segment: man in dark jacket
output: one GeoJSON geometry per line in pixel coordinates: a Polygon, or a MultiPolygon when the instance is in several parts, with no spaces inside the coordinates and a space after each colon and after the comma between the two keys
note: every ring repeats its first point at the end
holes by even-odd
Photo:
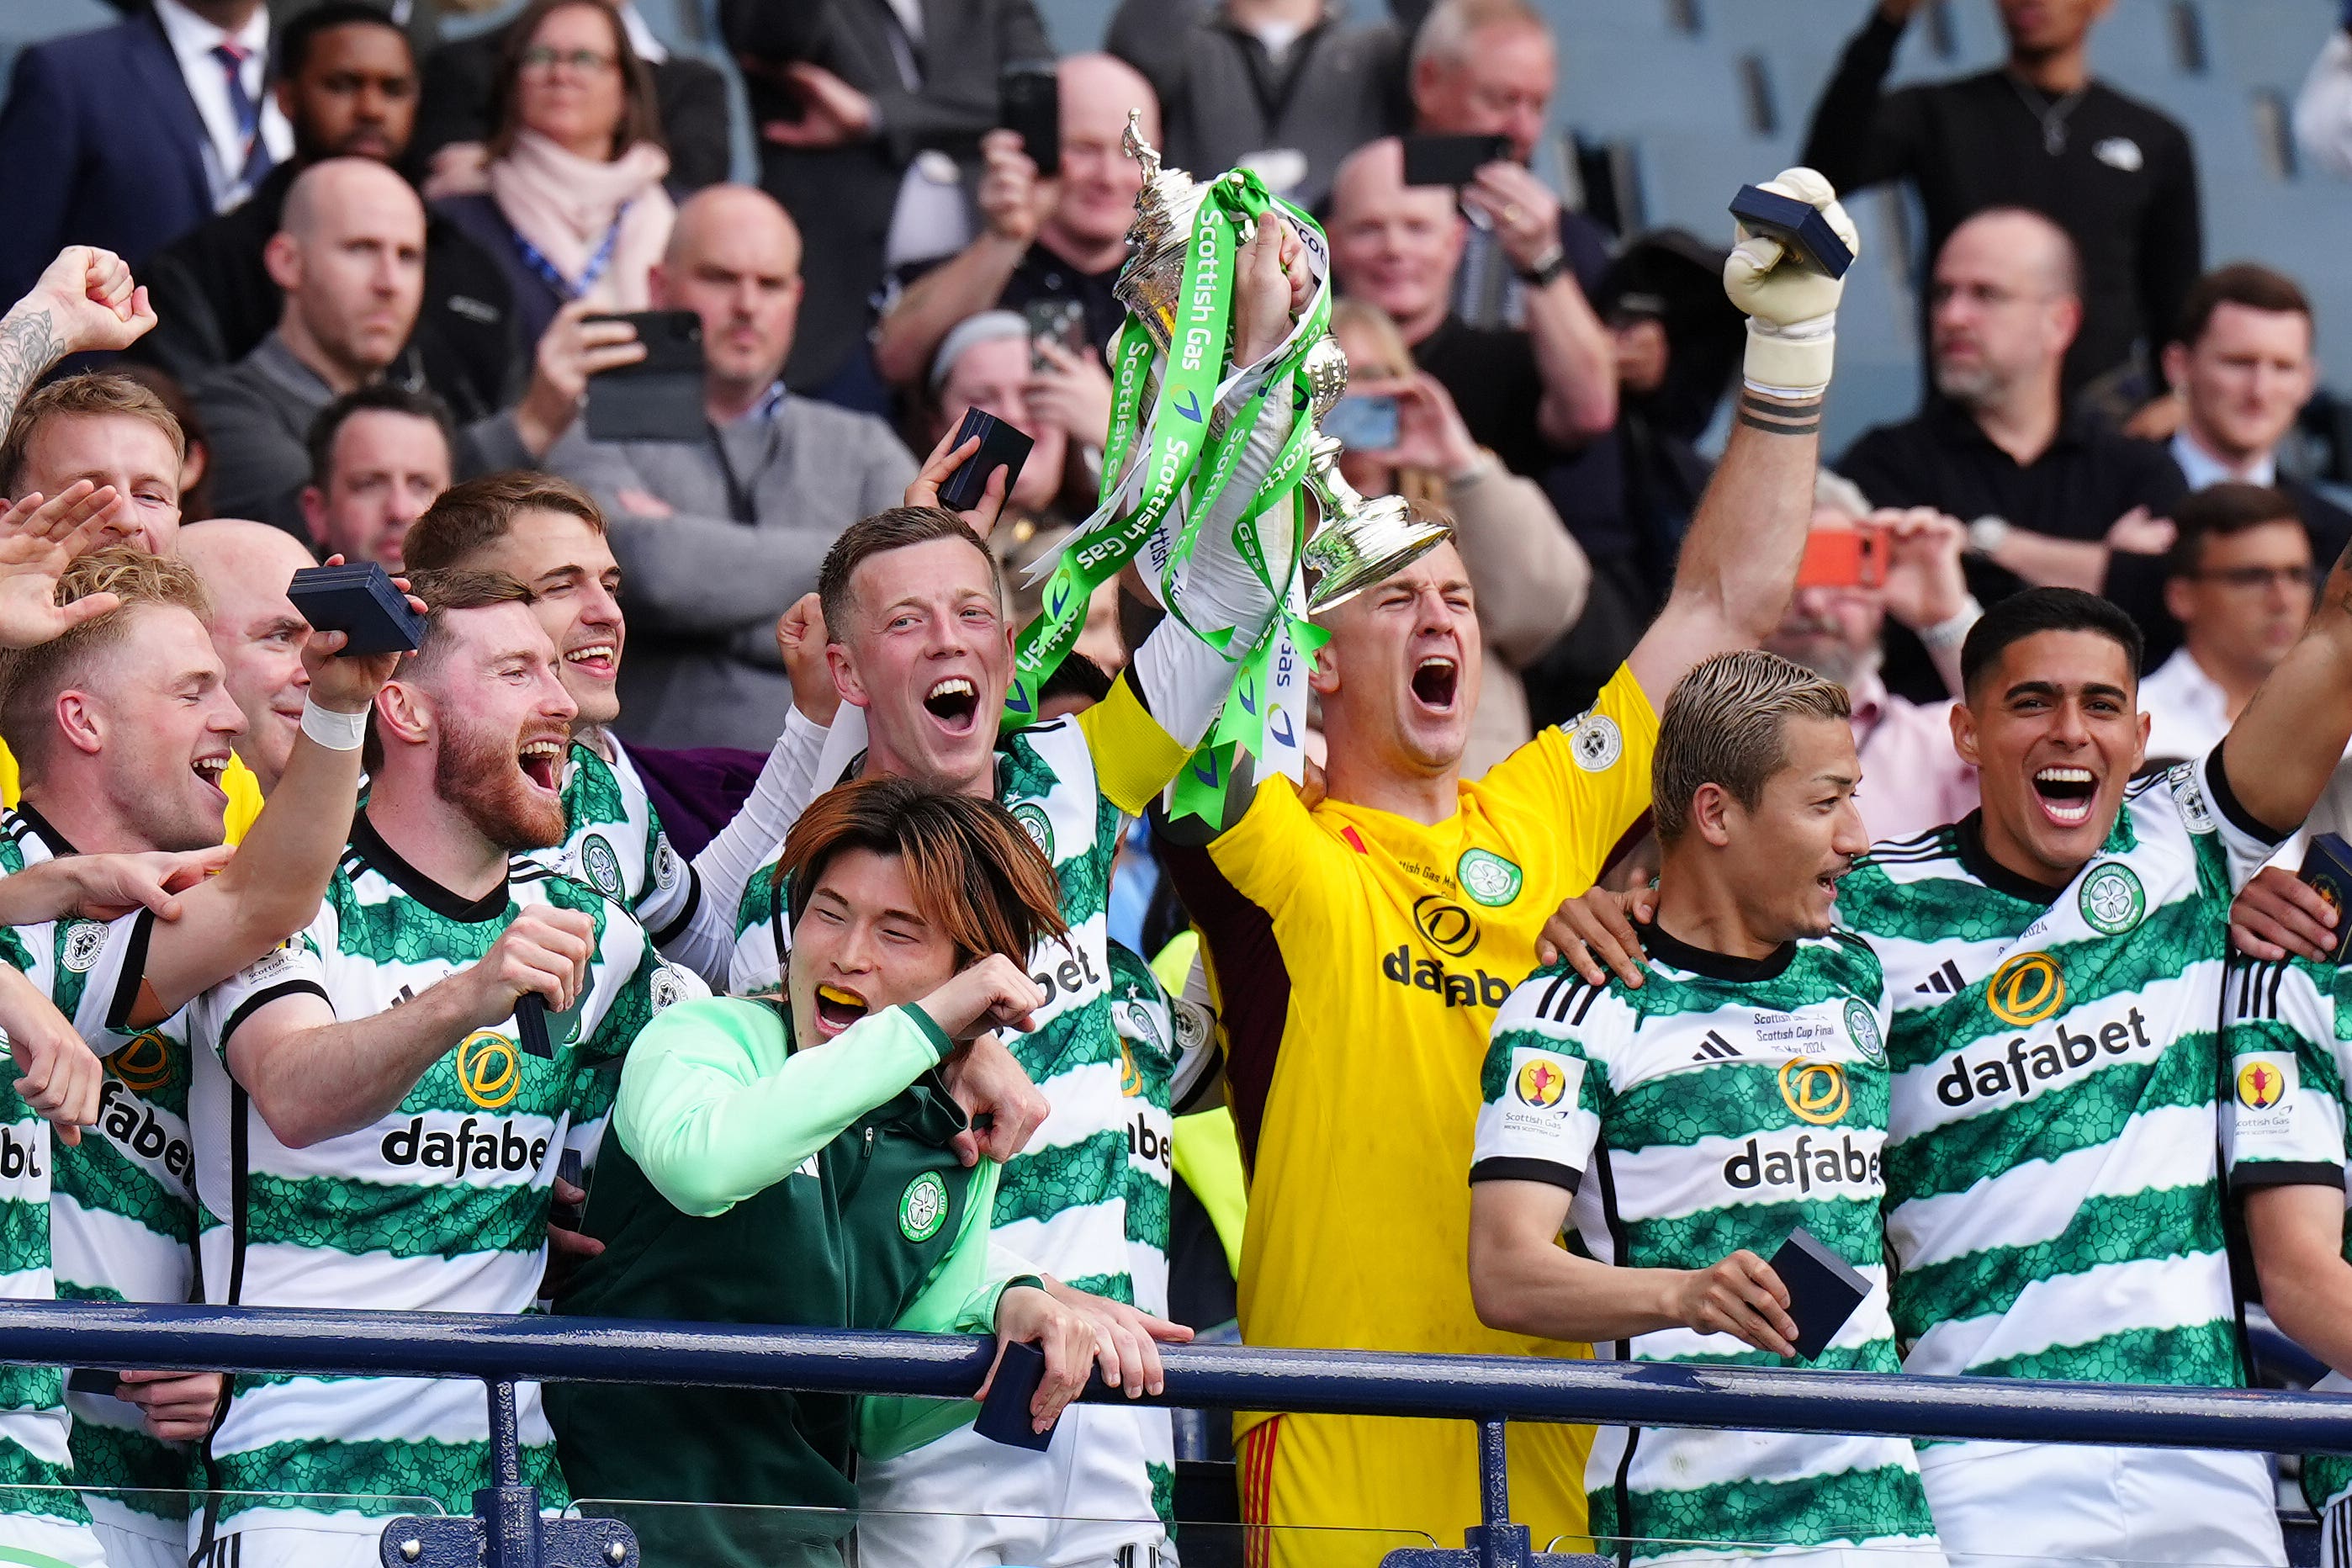
{"type": "Polygon", "coordinates": [[[2199,188],[2189,137],[2173,120],[2090,77],[2086,37],[2109,0],[1999,0],[2011,53],[2003,67],[1977,76],[1885,93],[1883,86],[1903,30],[1923,0],[1880,0],[1864,28],[1852,39],[1817,105],[1801,161],[1821,171],[1843,193],[1888,180],[1913,180],[1926,211],[1928,256],[1937,255],[1955,228],[1971,214],[1990,206],[2021,206],[2043,213],[2066,229],[2082,255],[2084,323],[2065,363],[2063,385],[2070,396],[2088,383],[2132,364],[2136,343],[2154,356],[2201,268],[2199,188]]]}
{"type": "MultiPolygon", "coordinates": [[[[288,193],[300,171],[330,157],[364,157],[396,166],[409,143],[417,89],[408,40],[382,9],[362,0],[327,0],[288,23],[280,33],[277,98],[294,131],[296,158],[274,168],[247,202],[201,226],[159,252],[141,272],[162,320],[132,353],[189,385],[241,360],[278,325],[284,300],[263,259],[264,247],[280,226],[288,193]]],[[[509,380],[521,366],[520,346],[510,321],[509,289],[494,259],[452,226],[428,213],[423,301],[411,345],[425,379],[464,422],[478,418],[507,402],[509,380]]]]}

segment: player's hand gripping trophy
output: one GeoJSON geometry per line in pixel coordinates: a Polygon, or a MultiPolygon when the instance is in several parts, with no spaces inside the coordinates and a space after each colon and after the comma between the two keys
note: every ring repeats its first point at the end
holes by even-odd
{"type": "Polygon", "coordinates": [[[1145,172],[1125,265],[1114,290],[1129,313],[1113,353],[1114,404],[1104,448],[1101,503],[1052,565],[1044,616],[1023,636],[1007,717],[1017,722],[1034,715],[1034,690],[1076,640],[1091,592],[1129,563],[1169,611],[1234,663],[1234,697],[1204,751],[1243,745],[1268,770],[1291,772],[1304,724],[1306,664],[1321,637],[1306,619],[1402,568],[1445,537],[1440,523],[1414,516],[1402,497],[1361,498],[1338,474],[1340,444],[1314,427],[1346,389],[1346,358],[1329,333],[1328,246],[1313,220],[1238,170],[1204,184],[1163,164],[1130,117],[1125,145],[1145,172]],[[1242,248],[1265,222],[1289,224],[1313,280],[1312,296],[1280,344],[1252,364],[1232,363],[1242,248]],[[1312,499],[1319,525],[1308,532],[1303,499],[1312,499]]]}

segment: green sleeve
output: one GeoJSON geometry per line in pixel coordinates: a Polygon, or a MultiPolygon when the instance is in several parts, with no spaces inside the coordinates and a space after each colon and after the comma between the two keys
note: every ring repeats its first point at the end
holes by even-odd
{"type": "Polygon", "coordinates": [[[918,1007],[897,1007],[868,1016],[830,1042],[793,1053],[782,1017],[767,1004],[718,997],[682,1004],[655,1016],[625,1058],[613,1124],[623,1146],[665,1198],[687,1215],[714,1217],[788,1176],[866,1111],[887,1102],[945,1058],[950,1042],[918,1007]]]}
{"type": "MultiPolygon", "coordinates": [[[[898,1331],[972,1334],[992,1334],[999,1300],[1005,1289],[1021,1283],[1042,1286],[1043,1281],[1026,1261],[991,1239],[993,1203],[1002,1166],[984,1160],[972,1174],[965,1212],[953,1246],[904,1313],[890,1326],[898,1331]]],[[[876,1397],[859,1401],[857,1447],[867,1458],[887,1458],[908,1452],[972,1421],[980,1408],[975,1401],[876,1397]]]]}

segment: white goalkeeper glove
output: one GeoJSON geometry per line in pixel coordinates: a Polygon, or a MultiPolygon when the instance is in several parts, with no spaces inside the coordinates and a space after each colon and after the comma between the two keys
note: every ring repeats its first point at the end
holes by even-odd
{"type": "MultiPolygon", "coordinates": [[[[1820,396],[1832,377],[1835,315],[1844,284],[1775,237],[1752,233],[1742,224],[1724,270],[1725,289],[1731,301],[1748,317],[1743,380],[1749,388],[1771,395],[1800,399],[1820,396]]],[[[1815,205],[1852,252],[1860,256],[1859,232],[1825,178],[1809,168],[1788,169],[1761,188],[1815,205]]]]}

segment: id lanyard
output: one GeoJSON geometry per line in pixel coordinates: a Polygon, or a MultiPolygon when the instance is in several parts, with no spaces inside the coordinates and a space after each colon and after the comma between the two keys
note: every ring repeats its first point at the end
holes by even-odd
{"type": "Polygon", "coordinates": [[[597,250],[592,255],[576,284],[570,280],[520,231],[514,232],[514,243],[521,260],[565,300],[579,299],[593,289],[609,268],[615,251],[620,228],[632,203],[625,203],[616,214],[597,250]]]}

